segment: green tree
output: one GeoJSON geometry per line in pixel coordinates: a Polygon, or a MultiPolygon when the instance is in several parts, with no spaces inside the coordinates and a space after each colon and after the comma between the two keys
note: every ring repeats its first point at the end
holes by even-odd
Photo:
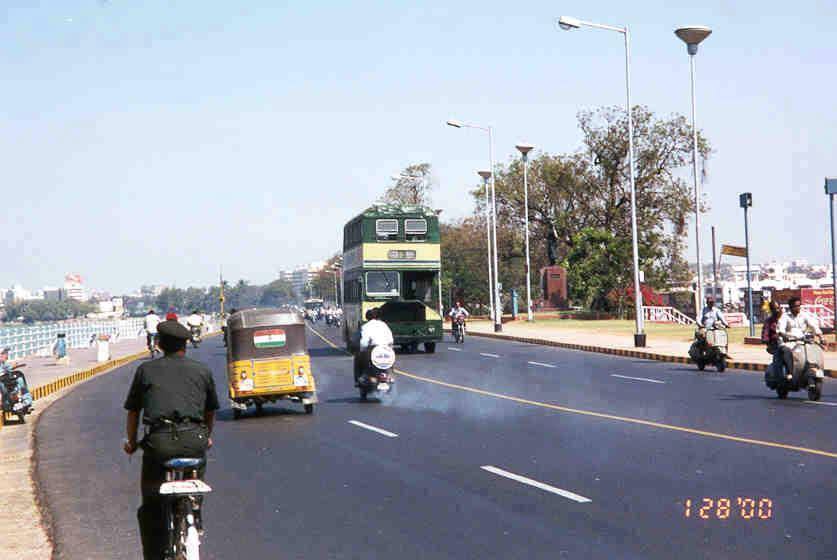
{"type": "Polygon", "coordinates": [[[443,303],[449,307],[453,301],[460,300],[473,311],[477,310],[487,314],[489,299],[487,285],[487,274],[485,222],[477,218],[468,218],[459,221],[440,225],[441,243],[443,303]]]}
{"type": "Polygon", "coordinates": [[[168,287],[163,289],[155,299],[155,304],[159,311],[164,313],[171,309],[182,311],[185,306],[185,290],[168,287]]]}
{"type": "MultiPolygon", "coordinates": [[[[603,229],[585,228],[573,237],[572,244],[564,263],[567,269],[567,278],[570,297],[573,303],[594,310],[611,310],[611,302],[607,297],[613,292],[629,284],[632,272],[631,262],[632,254],[630,238],[621,237],[603,229]]],[[[624,305],[621,299],[617,304],[621,309],[624,305]]]]}
{"type": "MultiPolygon", "coordinates": [[[[559,255],[567,256],[572,249],[578,234],[588,228],[606,231],[619,238],[631,238],[629,162],[626,112],[617,107],[580,112],[578,120],[583,137],[583,149],[577,153],[556,155],[542,154],[532,159],[529,166],[529,216],[534,271],[546,264],[547,240],[551,233],[557,239],[559,255]]],[[[691,162],[691,127],[683,116],[675,115],[665,119],[657,118],[647,107],[633,107],[636,171],[637,218],[641,264],[648,282],[657,287],[682,280],[689,275],[683,253],[688,217],[694,210],[686,169],[691,162]]],[[[499,222],[515,230],[523,229],[523,169],[520,161],[516,160],[506,167],[498,167],[496,181],[499,222]]],[[[708,141],[699,133],[699,153],[702,164],[711,152],[708,141]]],[[[474,191],[478,212],[484,207],[481,191],[474,191]]]]}
{"type": "Polygon", "coordinates": [[[82,317],[96,310],[94,305],[88,303],[71,300],[56,301],[46,300],[14,302],[6,306],[4,321],[14,321],[21,319],[27,323],[31,323],[43,321],[56,321],[82,317]]]}
{"type": "Polygon", "coordinates": [[[430,194],[433,188],[431,173],[431,165],[427,163],[408,165],[398,176],[394,177],[391,185],[383,195],[382,200],[387,203],[426,206],[431,206],[431,198],[430,194]]]}
{"type": "Polygon", "coordinates": [[[296,298],[294,293],[293,286],[290,281],[283,279],[277,279],[263,287],[260,303],[262,305],[275,307],[290,304],[294,302],[296,298]]]}

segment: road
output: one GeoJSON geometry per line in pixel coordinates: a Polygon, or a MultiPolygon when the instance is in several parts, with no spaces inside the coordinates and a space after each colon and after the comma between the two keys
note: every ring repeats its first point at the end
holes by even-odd
{"type": "MultiPolygon", "coordinates": [[[[360,403],[351,381],[351,358],[310,332],[308,338],[321,401],[313,415],[305,416],[297,404],[266,407],[264,415],[234,421],[228,406],[220,412],[206,480],[215,489],[207,504],[204,557],[214,559],[284,558],[327,559],[382,558],[414,559],[699,558],[836,558],[832,524],[837,512],[837,404],[834,383],[827,380],[823,405],[806,402],[801,394],[780,402],[764,387],[761,374],[740,372],[699,374],[693,367],[471,337],[462,345],[440,343],[435,354],[399,355],[397,394],[383,402],[360,403]]],[[[124,417],[121,407],[135,364],[82,385],[44,412],[37,431],[38,477],[53,520],[57,559],[138,559],[135,515],[139,460],[129,461],[120,450],[124,417]]],[[[225,357],[219,338],[209,338],[193,355],[210,364],[223,394],[225,357]]],[[[338,343],[336,330],[317,326],[325,336],[338,343]]]]}

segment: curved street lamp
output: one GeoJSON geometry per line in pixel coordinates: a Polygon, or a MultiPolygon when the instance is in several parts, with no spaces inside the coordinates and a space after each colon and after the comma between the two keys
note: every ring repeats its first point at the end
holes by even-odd
{"type": "Polygon", "coordinates": [[[712,33],[710,28],[703,26],[690,26],[676,29],[674,34],[686,44],[690,62],[692,131],[693,135],[693,171],[695,214],[696,254],[698,275],[696,295],[696,309],[698,313],[703,305],[703,272],[701,256],[700,227],[700,208],[701,186],[698,170],[698,147],[696,117],[695,74],[694,56],[698,53],[698,45],[712,33]]]}
{"type": "Polygon", "coordinates": [[[557,21],[559,27],[564,30],[571,30],[586,27],[618,32],[624,36],[625,55],[626,104],[628,120],[628,132],[630,179],[632,240],[634,276],[635,302],[635,328],[634,343],[636,347],[644,347],[646,343],[646,336],[643,330],[643,315],[642,298],[639,268],[638,239],[637,230],[635,173],[634,168],[633,124],[630,95],[630,35],[627,27],[619,27],[583,21],[569,16],[561,16],[557,21]]]}
{"type": "Polygon", "coordinates": [[[480,130],[487,133],[489,148],[489,161],[490,169],[486,172],[491,180],[491,204],[489,213],[488,196],[488,185],[487,178],[483,177],[486,184],[486,212],[487,228],[491,225],[488,234],[489,260],[489,295],[491,303],[492,315],[494,322],[494,332],[502,332],[502,308],[500,304],[500,295],[497,286],[499,279],[499,272],[497,246],[497,227],[496,204],[493,151],[493,130],[491,126],[485,127],[454,120],[447,120],[446,125],[456,128],[470,128],[480,130]],[[493,283],[492,278],[492,252],[493,254],[493,283]]]}
{"type": "Polygon", "coordinates": [[[534,320],[532,307],[531,290],[530,257],[529,230],[528,195],[528,153],[534,148],[532,145],[520,143],[515,146],[521,154],[523,162],[524,180],[524,211],[525,233],[526,286],[527,308],[527,321],[531,322],[534,320]]]}

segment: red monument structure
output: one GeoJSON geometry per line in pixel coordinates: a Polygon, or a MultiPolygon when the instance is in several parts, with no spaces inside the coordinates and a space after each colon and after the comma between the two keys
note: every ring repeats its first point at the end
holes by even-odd
{"type": "Polygon", "coordinates": [[[557,265],[551,265],[541,269],[541,284],[543,295],[544,305],[549,308],[564,309],[568,307],[568,300],[566,270],[564,267],[557,265]]]}

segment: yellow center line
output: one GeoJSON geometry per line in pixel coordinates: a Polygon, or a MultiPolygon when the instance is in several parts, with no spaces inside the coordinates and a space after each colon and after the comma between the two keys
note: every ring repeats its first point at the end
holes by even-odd
{"type": "MultiPolygon", "coordinates": [[[[432,378],[421,376],[401,370],[395,369],[398,374],[420,381],[481,395],[557,411],[645,426],[674,431],[718,439],[767,447],[777,448],[822,456],[837,459],[837,453],[821,450],[750,438],[668,424],[563,406],[497,393],[476,388],[447,382],[432,378]]],[[[309,327],[311,331],[331,347],[346,352],[317,331],[309,327]]]]}

